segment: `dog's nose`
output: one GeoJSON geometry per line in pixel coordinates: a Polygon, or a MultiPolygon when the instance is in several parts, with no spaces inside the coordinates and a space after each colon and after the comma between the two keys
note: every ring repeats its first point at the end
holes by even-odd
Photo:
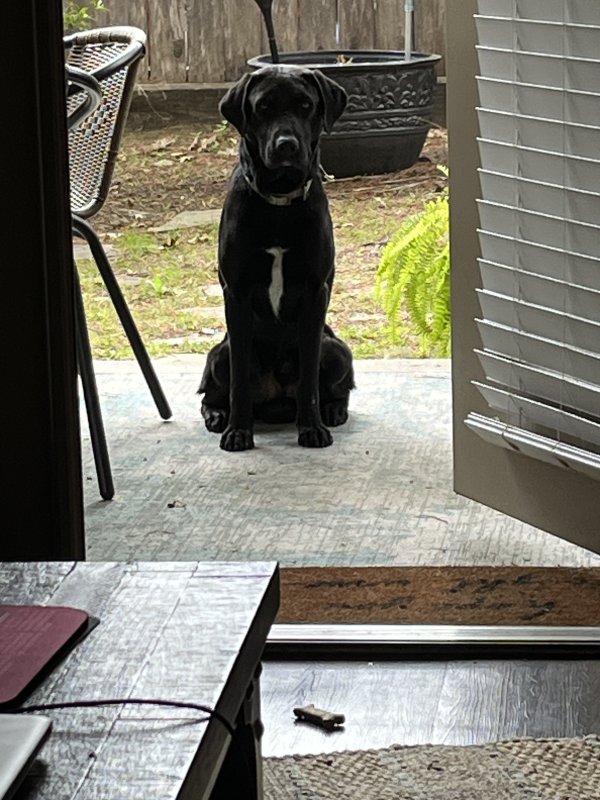
{"type": "Polygon", "coordinates": [[[299,143],[297,137],[290,135],[280,135],[276,138],[275,145],[275,150],[278,155],[284,157],[290,157],[296,154],[299,149],[299,143]]]}

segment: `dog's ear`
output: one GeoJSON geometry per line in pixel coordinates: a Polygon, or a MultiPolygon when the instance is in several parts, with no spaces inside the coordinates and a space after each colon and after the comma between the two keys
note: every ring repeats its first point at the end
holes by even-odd
{"type": "Polygon", "coordinates": [[[219,109],[223,117],[233,125],[242,136],[245,133],[247,121],[247,105],[249,88],[255,79],[255,73],[247,73],[229,89],[222,99],[219,104],[219,109]]]}
{"type": "Polygon", "coordinates": [[[345,91],[338,83],[327,77],[319,70],[309,70],[307,77],[316,85],[323,105],[324,121],[324,125],[325,131],[329,132],[335,122],[341,115],[346,107],[347,99],[347,95],[345,91]]]}

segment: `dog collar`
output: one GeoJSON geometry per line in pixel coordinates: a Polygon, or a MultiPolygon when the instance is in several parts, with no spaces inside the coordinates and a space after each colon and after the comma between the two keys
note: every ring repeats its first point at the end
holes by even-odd
{"type": "Polygon", "coordinates": [[[285,194],[267,194],[260,192],[254,180],[252,179],[244,172],[243,174],[246,181],[252,190],[267,202],[272,205],[279,206],[290,206],[294,200],[301,198],[305,201],[309,193],[313,180],[312,178],[307,181],[304,186],[297,189],[292,192],[285,194]]]}

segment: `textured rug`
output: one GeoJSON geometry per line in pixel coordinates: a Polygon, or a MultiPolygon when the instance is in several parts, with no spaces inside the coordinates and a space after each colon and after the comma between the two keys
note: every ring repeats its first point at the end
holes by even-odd
{"type": "Polygon", "coordinates": [[[285,568],[281,570],[281,606],[277,621],[281,623],[352,623],[530,625],[600,625],[600,568],[460,567],[407,567],[307,568],[285,568]]]}
{"type": "Polygon", "coordinates": [[[313,756],[294,756],[264,759],[265,800],[597,800],[600,795],[600,738],[594,736],[577,739],[545,740],[514,740],[483,746],[458,747],[446,746],[392,747],[380,750],[335,753],[313,756]]]}

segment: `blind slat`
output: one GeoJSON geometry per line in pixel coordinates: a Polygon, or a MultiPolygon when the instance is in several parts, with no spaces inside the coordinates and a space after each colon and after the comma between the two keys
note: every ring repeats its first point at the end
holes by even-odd
{"type": "Polygon", "coordinates": [[[600,219],[600,195],[594,192],[566,188],[560,185],[480,169],[479,174],[482,195],[482,199],[514,207],[522,207],[531,211],[548,214],[552,216],[596,225],[600,219]]]}
{"type": "Polygon", "coordinates": [[[474,380],[473,383],[486,400],[490,407],[504,413],[514,420],[518,420],[517,427],[523,427],[523,421],[555,431],[594,445],[600,448],[600,424],[560,409],[518,394],[515,390],[511,391],[502,390],[474,380]]]}
{"type": "Polygon", "coordinates": [[[545,245],[528,242],[516,236],[504,236],[481,230],[478,231],[483,259],[489,261],[515,267],[527,265],[528,269],[537,274],[542,274],[552,278],[568,280],[573,284],[590,288],[600,291],[600,259],[592,256],[583,256],[557,248],[550,248],[545,245]]]}
{"type": "Polygon", "coordinates": [[[557,87],[540,86],[512,81],[477,76],[477,81],[479,89],[480,105],[486,109],[508,112],[520,113],[523,109],[527,109],[527,113],[535,117],[548,118],[570,123],[593,125],[597,119],[597,112],[600,95],[596,92],[586,92],[570,90],[557,87]]]}
{"type": "Polygon", "coordinates": [[[560,22],[564,21],[583,24],[595,24],[600,25],[600,5],[594,0],[545,0],[519,0],[516,6],[514,0],[479,0],[478,6],[479,14],[485,16],[512,17],[515,12],[522,18],[536,20],[543,20],[560,22]]]}
{"type": "Polygon", "coordinates": [[[471,412],[465,421],[466,425],[484,440],[508,450],[515,451],[561,468],[573,470],[596,479],[600,479],[600,456],[587,450],[563,443],[541,435],[512,426],[495,419],[471,412]]]}
{"type": "Polygon", "coordinates": [[[560,344],[565,343],[584,350],[597,352],[600,341],[600,325],[596,323],[566,314],[556,310],[523,302],[513,298],[492,293],[487,290],[477,290],[481,308],[485,319],[555,341],[560,344]]]}
{"type": "Polygon", "coordinates": [[[496,79],[552,88],[554,92],[558,86],[573,91],[594,92],[597,88],[597,82],[599,62],[596,58],[581,58],[573,56],[564,57],[554,54],[533,53],[493,47],[477,46],[478,61],[482,75],[494,75],[496,79]]]}
{"type": "Polygon", "coordinates": [[[562,342],[558,342],[485,320],[478,319],[476,322],[485,350],[491,353],[496,353],[533,366],[554,370],[559,363],[565,375],[589,383],[600,382],[600,355],[569,346],[562,342]]]}
{"type": "Polygon", "coordinates": [[[479,44],[483,46],[509,49],[518,43],[519,50],[546,54],[571,55],[587,58],[597,57],[597,39],[600,29],[597,25],[542,19],[533,20],[519,17],[508,18],[479,15],[475,16],[479,44]]]}
{"type": "MultiPolygon", "coordinates": [[[[591,151],[591,157],[574,156],[506,143],[486,140],[479,138],[478,143],[483,168],[493,172],[517,176],[563,186],[567,188],[596,192],[600,184],[600,160],[595,157],[600,151],[591,151]]],[[[600,97],[598,97],[598,107],[600,110],[600,97]]]]}
{"type": "Polygon", "coordinates": [[[566,219],[562,217],[550,215],[480,199],[478,202],[481,225],[486,230],[503,235],[516,235],[531,242],[564,249],[584,255],[594,256],[598,251],[600,240],[600,227],[586,223],[566,219]]]}
{"type": "Polygon", "coordinates": [[[557,310],[564,313],[594,322],[600,323],[600,292],[584,287],[573,285],[568,282],[542,276],[512,267],[478,259],[483,284],[489,291],[506,296],[514,297],[524,303],[533,304],[557,310]]]}
{"type": "Polygon", "coordinates": [[[583,125],[545,118],[494,110],[478,107],[477,111],[481,135],[481,139],[533,149],[580,157],[600,152],[600,132],[595,125],[583,125]]]}
{"type": "MultiPolygon", "coordinates": [[[[553,402],[560,400],[561,405],[573,411],[578,411],[593,417],[600,417],[600,386],[578,381],[568,376],[562,376],[558,373],[516,362],[508,358],[476,350],[487,380],[508,388],[515,387],[519,388],[531,398],[553,402]]],[[[600,374],[596,379],[600,382],[600,374]]]]}

